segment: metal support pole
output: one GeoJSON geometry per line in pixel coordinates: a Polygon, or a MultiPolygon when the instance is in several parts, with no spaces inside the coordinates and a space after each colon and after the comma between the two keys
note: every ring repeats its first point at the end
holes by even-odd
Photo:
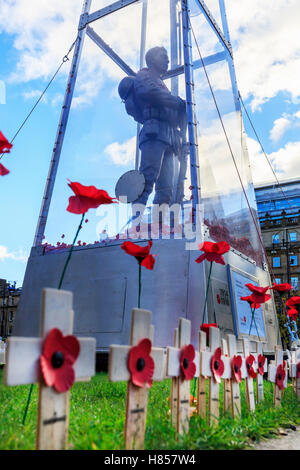
{"type": "MultiPolygon", "coordinates": [[[[145,61],[145,50],[146,44],[147,22],[148,0],[143,0],[142,15],[141,34],[140,57],[140,69],[144,67],[145,61]]],[[[139,123],[137,124],[136,147],[136,148],[135,170],[138,170],[139,166],[140,155],[139,142],[139,135],[141,128],[141,124],[139,123]]]]}
{"type": "Polygon", "coordinates": [[[192,194],[193,220],[195,220],[196,208],[201,199],[200,186],[199,160],[198,153],[197,122],[195,111],[194,88],[192,56],[192,50],[189,19],[188,0],[181,0],[182,12],[182,27],[183,43],[184,65],[186,89],[187,116],[188,124],[188,132],[190,151],[190,166],[192,189],[192,194]]]}
{"type": "MultiPolygon", "coordinates": [[[[170,56],[171,70],[176,69],[180,64],[179,47],[178,34],[179,26],[177,5],[178,7],[178,0],[169,0],[170,12],[170,56]]],[[[172,203],[176,202],[177,191],[176,190],[178,186],[179,178],[180,164],[178,156],[174,156],[173,162],[174,168],[174,190],[173,194],[172,203]]],[[[173,76],[171,79],[171,92],[174,96],[178,96],[179,92],[179,81],[178,76],[173,76]]]]}
{"type": "MultiPolygon", "coordinates": [[[[63,143],[69,115],[73,95],[78,71],[79,63],[82,51],[83,43],[86,31],[86,27],[80,30],[81,26],[79,22],[78,36],[76,43],[66,91],[58,128],[48,174],[38,222],[33,246],[37,246],[41,244],[43,239],[48,215],[51,200],[57,171],[63,143]]],[[[83,14],[88,14],[89,12],[92,0],[84,0],[83,9],[83,14]]]]}
{"type": "MultiPolygon", "coordinates": [[[[232,54],[225,48],[227,62],[228,64],[231,81],[232,88],[233,92],[236,111],[241,112],[241,107],[237,82],[232,54]]],[[[219,0],[219,4],[224,35],[231,49],[230,41],[230,37],[227,18],[226,13],[225,4],[224,0],[219,0]]]]}

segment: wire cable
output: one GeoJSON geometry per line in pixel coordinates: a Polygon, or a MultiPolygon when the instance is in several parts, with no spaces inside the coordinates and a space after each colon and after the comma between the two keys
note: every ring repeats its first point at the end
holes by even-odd
{"type": "MultiPolygon", "coordinates": [[[[65,62],[69,61],[69,55],[73,49],[78,39],[78,35],[75,40],[72,44],[67,53],[63,58],[61,63],[52,77],[45,88],[36,102],[21,124],[13,137],[10,141],[10,143],[13,143],[17,136],[20,132],[28,120],[31,115],[34,111],[52,83],[61,69],[65,62]]],[[[0,160],[2,159],[5,153],[1,153],[0,160]]]]}

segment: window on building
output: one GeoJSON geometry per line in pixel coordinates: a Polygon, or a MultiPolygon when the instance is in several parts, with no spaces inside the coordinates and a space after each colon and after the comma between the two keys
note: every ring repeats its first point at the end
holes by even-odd
{"type": "Polygon", "coordinates": [[[289,238],[290,242],[296,242],[297,240],[296,232],[289,232],[289,238]]]}
{"type": "Polygon", "coordinates": [[[291,284],[294,290],[298,290],[298,284],[299,282],[298,277],[291,277],[291,284]]]}
{"type": "Polygon", "coordinates": [[[11,322],[13,321],[13,311],[10,311],[9,314],[9,319],[8,317],[10,323],[11,322]]]}
{"type": "Polygon", "coordinates": [[[276,244],[279,243],[279,234],[277,233],[278,234],[273,234],[272,237],[272,243],[276,244]]]}
{"type": "Polygon", "coordinates": [[[273,257],[273,267],[280,267],[280,257],[273,257]]]}
{"type": "Polygon", "coordinates": [[[275,278],[275,283],[277,284],[281,284],[281,278],[275,278]]]}
{"type": "Polygon", "coordinates": [[[290,265],[295,266],[297,266],[297,255],[291,255],[290,258],[290,265]]]}

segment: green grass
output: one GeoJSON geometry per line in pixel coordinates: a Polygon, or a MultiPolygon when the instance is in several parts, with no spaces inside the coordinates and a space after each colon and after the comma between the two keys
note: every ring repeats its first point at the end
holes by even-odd
{"type": "MultiPolygon", "coordinates": [[[[246,406],[244,385],[241,386],[242,408],[242,418],[234,420],[228,415],[220,418],[219,426],[210,428],[205,421],[198,416],[192,416],[190,423],[190,433],[176,441],[175,431],[170,424],[169,401],[171,380],[166,380],[161,383],[155,383],[149,392],[149,399],[145,443],[145,449],[246,449],[251,442],[258,441],[265,437],[274,437],[279,427],[283,428],[300,424],[300,404],[295,397],[291,385],[286,389],[281,408],[273,408],[273,385],[265,381],[264,387],[265,393],[265,401],[257,405],[255,413],[249,413],[246,406]]],[[[88,383],[77,383],[72,387],[71,396],[69,437],[69,449],[98,449],[115,450],[124,448],[123,431],[125,415],[126,391],[126,383],[113,384],[107,381],[107,374],[99,373],[88,383]]],[[[38,386],[35,386],[25,426],[22,425],[22,418],[30,386],[4,387],[2,377],[4,372],[0,369],[0,397],[1,401],[0,428],[0,449],[35,449],[38,386]]]]}

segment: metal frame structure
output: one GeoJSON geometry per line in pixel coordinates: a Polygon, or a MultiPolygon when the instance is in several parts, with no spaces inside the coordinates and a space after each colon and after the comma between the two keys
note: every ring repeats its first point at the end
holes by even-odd
{"type": "MultiPolygon", "coordinates": [[[[193,74],[194,69],[224,60],[228,62],[236,109],[241,110],[239,95],[237,87],[224,0],[219,0],[223,31],[219,26],[203,0],[196,0],[209,25],[224,47],[224,51],[213,54],[200,60],[193,61],[189,11],[189,0],[170,0],[171,34],[173,33],[171,44],[171,69],[164,75],[163,79],[171,78],[171,88],[173,92],[178,89],[177,76],[185,74],[186,93],[188,124],[188,133],[190,148],[190,164],[192,187],[192,202],[194,212],[201,199],[199,164],[197,136],[197,123],[195,111],[193,74]],[[179,56],[177,51],[182,40],[184,65],[178,64],[179,56]],[[181,29],[176,14],[176,7],[181,3],[181,29]]],[[[102,51],[128,75],[136,74],[116,52],[91,28],[90,24],[97,20],[138,2],[143,1],[140,56],[140,66],[143,66],[145,51],[147,16],[147,0],[119,0],[90,14],[91,0],[84,0],[82,12],[79,22],[77,38],[62,109],[43,198],[33,246],[41,245],[43,239],[58,166],[69,116],[82,50],[85,34],[94,41],[102,51]]],[[[139,156],[138,144],[136,150],[136,169],[138,168],[139,156]]]]}

